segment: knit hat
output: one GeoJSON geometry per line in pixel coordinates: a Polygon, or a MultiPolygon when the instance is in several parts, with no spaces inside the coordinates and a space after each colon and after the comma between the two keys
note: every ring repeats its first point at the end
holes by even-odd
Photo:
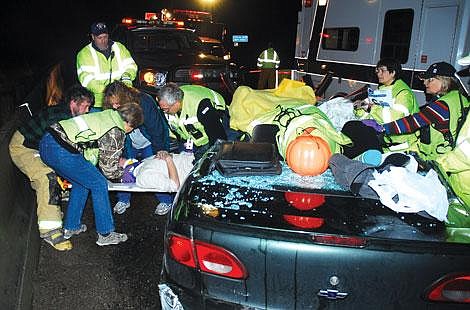
{"type": "Polygon", "coordinates": [[[93,23],[91,27],[91,33],[96,36],[100,35],[104,33],[108,34],[108,29],[105,23],[101,22],[95,22],[97,23],[93,23]]]}

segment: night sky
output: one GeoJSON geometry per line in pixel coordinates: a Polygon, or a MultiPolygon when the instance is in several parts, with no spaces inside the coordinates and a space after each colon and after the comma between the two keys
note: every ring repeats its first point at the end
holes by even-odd
{"type": "Polygon", "coordinates": [[[249,34],[249,43],[234,50],[233,54],[238,55],[240,64],[251,67],[256,66],[256,59],[261,50],[265,48],[267,42],[272,41],[281,58],[281,68],[292,67],[294,54],[297,19],[297,13],[300,8],[301,0],[274,0],[270,1],[252,0],[216,0],[212,8],[204,4],[202,0],[183,1],[179,0],[160,1],[126,0],[96,0],[92,1],[66,0],[50,0],[46,1],[32,0],[16,0],[2,3],[2,9],[0,15],[0,47],[5,56],[1,66],[14,66],[25,63],[36,66],[46,66],[55,61],[70,57],[74,58],[77,51],[90,41],[88,35],[91,22],[99,20],[105,21],[111,29],[123,16],[142,17],[145,11],[155,11],[164,7],[200,10],[212,10],[216,20],[228,24],[229,34],[249,34]]]}

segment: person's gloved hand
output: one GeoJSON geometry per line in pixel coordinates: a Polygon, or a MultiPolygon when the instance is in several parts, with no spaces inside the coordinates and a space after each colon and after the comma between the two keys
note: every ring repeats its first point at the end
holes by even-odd
{"type": "Polygon", "coordinates": [[[132,165],[128,165],[124,170],[124,172],[121,181],[123,183],[135,183],[136,179],[134,175],[133,174],[134,167],[132,165]]]}
{"type": "Polygon", "coordinates": [[[121,179],[121,182],[124,183],[135,183],[136,181],[136,179],[133,173],[134,169],[140,164],[137,160],[136,162],[134,162],[125,166],[123,175],[121,179]]]}
{"type": "Polygon", "coordinates": [[[365,119],[367,120],[362,120],[362,123],[367,126],[373,128],[376,132],[381,133],[385,131],[384,127],[383,126],[379,124],[373,119],[365,119]]]}

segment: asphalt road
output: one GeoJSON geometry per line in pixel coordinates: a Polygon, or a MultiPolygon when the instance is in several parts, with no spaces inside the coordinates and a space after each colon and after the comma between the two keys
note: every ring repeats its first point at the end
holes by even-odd
{"type": "MultiPolygon", "coordinates": [[[[97,236],[95,229],[91,204],[87,205],[84,214],[83,221],[88,227],[88,231],[72,238],[73,250],[66,252],[58,252],[42,241],[38,268],[34,280],[33,303],[33,309],[160,309],[160,303],[158,293],[158,284],[161,266],[161,259],[163,251],[163,233],[166,217],[154,215],[155,200],[151,193],[137,193],[132,195],[131,206],[123,215],[114,215],[116,231],[127,233],[129,238],[127,242],[117,245],[102,247],[95,244],[97,236]]],[[[116,200],[111,193],[111,203],[116,200]]]]}

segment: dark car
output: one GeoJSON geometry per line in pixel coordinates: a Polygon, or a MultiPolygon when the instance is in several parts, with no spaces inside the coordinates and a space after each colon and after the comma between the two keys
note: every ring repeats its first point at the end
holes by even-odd
{"type": "Polygon", "coordinates": [[[236,87],[237,75],[236,65],[227,61],[220,57],[205,52],[201,41],[194,30],[168,25],[162,25],[152,21],[143,21],[124,19],[125,23],[118,25],[111,34],[113,39],[122,43],[129,49],[139,68],[138,77],[135,82],[138,88],[155,95],[157,90],[168,82],[175,82],[180,85],[189,84],[203,85],[219,92],[225,96],[236,87]]]}
{"type": "Polygon", "coordinates": [[[397,213],[381,204],[379,200],[360,198],[338,185],[329,169],[319,177],[303,177],[294,173],[282,162],[282,174],[273,176],[250,176],[224,177],[216,168],[217,143],[197,164],[191,175],[187,178],[176,199],[166,227],[160,295],[163,309],[235,309],[468,309],[470,298],[470,244],[447,242],[445,224],[431,217],[408,213],[397,213]]]}

